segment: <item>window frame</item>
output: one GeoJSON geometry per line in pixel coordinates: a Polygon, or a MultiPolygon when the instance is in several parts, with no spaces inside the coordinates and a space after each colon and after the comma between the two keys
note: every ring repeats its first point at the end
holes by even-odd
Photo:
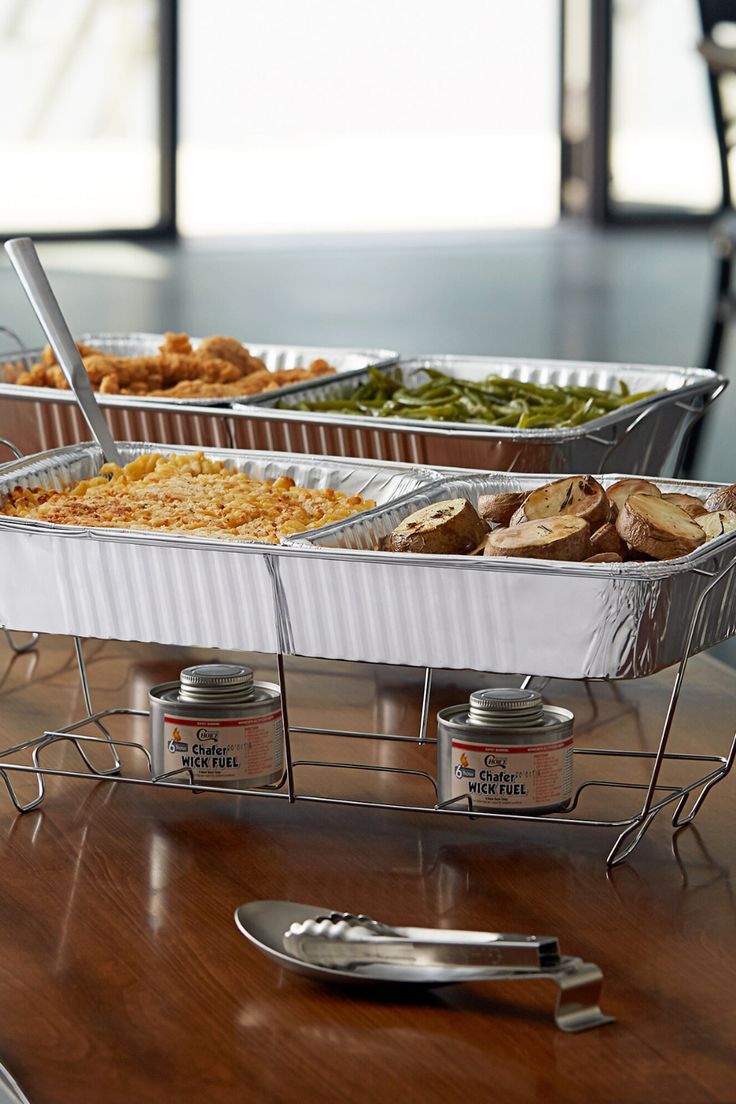
{"type": "Polygon", "coordinates": [[[158,0],[158,136],[159,158],[158,199],[159,216],[153,225],[140,227],[111,226],[89,229],[53,231],[30,228],[1,233],[3,238],[30,236],[37,241],[89,241],[114,239],[135,242],[150,240],[170,240],[178,238],[177,221],[176,173],[178,130],[178,0],[158,0]]]}

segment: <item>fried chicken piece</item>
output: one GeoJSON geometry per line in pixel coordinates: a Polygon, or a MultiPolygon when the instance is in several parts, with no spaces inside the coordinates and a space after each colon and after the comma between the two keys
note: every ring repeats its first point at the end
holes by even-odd
{"type": "Polygon", "coordinates": [[[332,373],[336,371],[323,361],[316,361],[307,368],[298,368],[277,370],[272,372],[261,372],[246,378],[238,388],[237,394],[244,395],[273,390],[319,376],[332,373]]]}
{"type": "Polygon", "coordinates": [[[318,358],[311,362],[308,370],[311,378],[330,374],[334,374],[336,370],[325,360],[322,358],[318,358]]]}
{"type": "Polygon", "coordinates": [[[239,368],[230,362],[225,360],[212,358],[204,362],[203,368],[200,371],[200,377],[204,382],[211,383],[231,383],[239,380],[241,376],[239,368]]]}
{"type": "Polygon", "coordinates": [[[104,376],[99,386],[99,392],[102,394],[116,394],[120,393],[120,386],[118,377],[116,373],[113,372],[104,376]]]}
{"type": "Polygon", "coordinates": [[[164,335],[164,343],[159,348],[160,353],[164,355],[171,353],[176,354],[185,354],[189,355],[193,353],[191,342],[188,335],[185,333],[176,334],[172,332],[166,332],[164,335]]]}
{"type": "MultiPolygon", "coordinates": [[[[41,355],[40,364],[46,369],[53,367],[58,363],[55,354],[50,345],[47,344],[42,351],[41,355]]],[[[99,351],[90,346],[77,342],[76,345],[81,357],[83,358],[98,353],[99,351]]]]}
{"type": "Polygon", "coordinates": [[[241,375],[247,375],[266,367],[259,358],[251,357],[249,350],[236,339],[229,337],[216,335],[203,339],[196,351],[197,356],[204,359],[215,359],[228,361],[238,367],[241,375]]]}
{"type": "Polygon", "coordinates": [[[41,352],[40,365],[43,369],[47,369],[56,364],[56,358],[51,346],[47,344],[41,352]]]}
{"type": "Polygon", "coordinates": [[[46,379],[46,386],[50,386],[57,389],[69,389],[69,385],[65,376],[61,368],[57,364],[47,368],[45,373],[46,379]]]}
{"type": "Polygon", "coordinates": [[[194,355],[162,354],[157,360],[160,366],[163,380],[162,386],[173,385],[184,380],[194,380],[199,379],[209,382],[226,382],[239,378],[239,370],[228,361],[212,358],[206,360],[194,355]]]}
{"type": "Polygon", "coordinates": [[[335,372],[325,361],[317,362],[307,368],[282,369],[272,372],[265,370],[238,379],[233,382],[220,382],[197,379],[183,380],[169,388],[149,393],[153,397],[189,398],[238,397],[261,393],[322,375],[335,372]]]}
{"type": "MultiPolygon", "coordinates": [[[[93,389],[99,387],[105,378],[117,374],[117,360],[99,353],[83,357],[83,363],[91,382],[93,389]]],[[[58,368],[49,370],[50,372],[61,371],[58,368]]]]}
{"type": "Polygon", "coordinates": [[[222,398],[231,395],[234,384],[212,383],[207,383],[199,379],[182,380],[168,388],[148,392],[149,397],[174,398],[222,398]]]}
{"type": "Polygon", "coordinates": [[[20,360],[16,362],[8,362],[3,365],[3,382],[10,383],[16,383],[19,377],[27,372],[28,369],[23,361],[20,360]]]}
{"type": "MultiPolygon", "coordinates": [[[[52,348],[48,345],[42,350],[40,360],[27,370],[20,372],[15,379],[11,379],[6,370],[6,380],[22,386],[46,386],[61,389],[68,389],[68,385],[62,371],[58,365],[52,348]]],[[[91,347],[77,342],[77,347],[83,359],[92,355],[100,355],[91,347]]],[[[15,368],[22,368],[20,361],[15,368]]]]}
{"type": "MultiPolygon", "coordinates": [[[[29,369],[21,373],[14,382],[21,386],[29,386],[33,387],[44,386],[54,386],[47,378],[47,369],[40,363],[36,363],[29,369]]],[[[63,384],[66,385],[66,380],[63,384]]]]}

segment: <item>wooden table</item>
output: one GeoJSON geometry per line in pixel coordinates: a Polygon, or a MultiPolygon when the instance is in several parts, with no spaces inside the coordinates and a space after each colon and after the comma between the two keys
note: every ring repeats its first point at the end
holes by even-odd
{"type": "MultiPolygon", "coordinates": [[[[673,837],[660,817],[630,862],[607,874],[603,860],[613,837],[610,830],[477,823],[458,818],[184,793],[56,778],[41,809],[19,817],[1,792],[2,885],[0,896],[0,1053],[34,1104],[271,1101],[367,1101],[638,1102],[680,1104],[736,1100],[733,1072],[736,986],[733,780],[715,788],[695,827],[673,837]],[[545,982],[475,984],[415,993],[341,991],[284,973],[242,939],[232,920],[234,908],[247,900],[278,898],[367,912],[393,922],[550,933],[559,936],[563,951],[599,963],[605,974],[603,1006],[618,1022],[580,1035],[565,1035],[552,1026],[553,988],[545,982]]],[[[416,728],[421,672],[290,660],[292,722],[412,733],[416,728]]],[[[82,715],[83,709],[70,640],[45,637],[37,652],[13,658],[0,638],[3,747],[82,715]]],[[[583,686],[552,682],[546,697],[576,711],[578,737],[590,745],[652,746],[672,676],[666,674],[641,683],[583,686]]],[[[146,703],[147,689],[209,653],[94,641],[88,647],[95,707],[146,703]]],[[[679,745],[722,753],[730,740],[736,696],[733,671],[701,657],[692,662],[678,729],[679,745]]],[[[387,775],[310,769],[297,771],[297,784],[321,792],[428,800],[424,782],[387,775]]],[[[383,764],[428,765],[431,749],[300,736],[296,752],[383,764]]],[[[458,702],[488,678],[449,674],[437,678],[436,706],[458,702]]],[[[632,810],[632,797],[607,791],[591,798],[590,811],[632,810]]],[[[49,754],[70,767],[79,763],[71,746],[49,754]]],[[[274,674],[267,657],[255,657],[258,678],[274,674]]],[[[122,737],[144,732],[128,722],[115,730],[122,737]]]]}

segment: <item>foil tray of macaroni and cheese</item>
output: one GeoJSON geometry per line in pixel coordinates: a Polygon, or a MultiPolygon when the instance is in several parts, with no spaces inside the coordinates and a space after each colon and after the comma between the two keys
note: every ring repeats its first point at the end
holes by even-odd
{"type": "MultiPolygon", "coordinates": [[[[226,398],[166,398],[158,396],[97,393],[97,397],[115,440],[147,440],[178,444],[195,443],[202,447],[229,448],[235,444],[230,417],[230,401],[226,398]]],[[[13,382],[13,377],[38,362],[43,350],[22,348],[0,357],[0,399],[0,436],[23,440],[27,452],[38,452],[88,440],[89,432],[71,391],[48,386],[24,386],[13,382]]],[[[398,360],[398,353],[381,349],[327,348],[254,343],[247,346],[251,355],[260,359],[271,372],[307,367],[314,360],[325,359],[341,378],[351,378],[371,366],[385,366],[398,360]]],[[[155,356],[166,335],[141,333],[99,334],[80,334],[79,341],[109,356],[137,358],[155,356]]],[[[270,449],[268,430],[253,435],[257,442],[253,447],[270,449]]],[[[289,395],[299,384],[280,387],[274,394],[289,395]]],[[[253,396],[241,400],[240,410],[247,410],[253,396]]],[[[196,350],[202,339],[191,338],[192,345],[196,350]]],[[[255,416],[259,424],[263,421],[263,414],[255,416]]],[[[309,451],[301,447],[284,451],[309,451]]]]}
{"type": "MultiPolygon", "coordinates": [[[[477,504],[479,494],[528,493],[549,479],[548,475],[455,472],[447,481],[433,484],[402,500],[320,530],[285,538],[294,554],[278,558],[276,565],[282,609],[282,650],[305,656],[396,664],[571,678],[621,679],[645,677],[682,659],[690,617],[711,578],[736,558],[736,531],[716,538],[685,556],[657,562],[596,563],[553,562],[535,559],[379,551],[379,543],[405,518],[426,505],[464,497],[477,504]]],[[[702,651],[736,634],[736,580],[730,575],[705,598],[691,651],[702,651]]],[[[682,493],[704,498],[722,485],[657,479],[662,493],[682,493]]],[[[628,476],[613,474],[599,478],[605,488],[628,476]]]]}
{"type": "MultiPolygon", "coordinates": [[[[277,545],[255,541],[227,540],[161,531],[58,524],[0,514],[0,622],[5,628],[82,636],[274,652],[280,649],[284,611],[273,557],[289,551],[277,545]]],[[[350,496],[359,495],[383,506],[439,479],[437,474],[400,465],[325,457],[205,449],[206,457],[259,480],[277,480],[284,475],[306,488],[327,488],[350,496]]],[[[0,498],[4,499],[19,489],[40,487],[53,492],[98,475],[104,462],[99,446],[89,443],[50,450],[0,467],[0,498]]],[[[182,457],[193,452],[192,447],[118,442],[118,448],[126,464],[155,451],[182,457]]]]}
{"type": "Polygon", "coordinates": [[[631,393],[655,392],[592,421],[564,428],[522,429],[465,422],[414,420],[409,418],[364,416],[298,409],[298,403],[344,399],[368,379],[368,368],[348,379],[332,376],[296,385],[287,397],[265,394],[254,397],[254,406],[266,420],[254,420],[253,412],[233,400],[233,434],[235,447],[260,447],[395,460],[432,466],[490,470],[559,473],[625,470],[652,475],[676,473],[676,459],[685,434],[727,384],[724,378],[704,369],[625,364],[491,357],[431,355],[403,359],[384,369],[389,376],[401,373],[408,386],[423,378],[427,368],[442,372],[446,377],[479,383],[491,375],[534,384],[595,388],[615,393],[623,382],[631,393]]]}

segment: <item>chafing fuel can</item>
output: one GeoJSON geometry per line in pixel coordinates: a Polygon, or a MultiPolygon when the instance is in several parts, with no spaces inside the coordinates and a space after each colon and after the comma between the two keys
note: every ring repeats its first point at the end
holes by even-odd
{"type": "MultiPolygon", "coordinates": [[[[154,687],[149,693],[152,759],[155,776],[190,770],[193,781],[209,785],[238,788],[268,785],[280,780],[283,770],[283,729],[279,687],[269,683],[254,682],[252,669],[232,664],[206,664],[182,670],[179,680],[154,687]]],[[[187,781],[186,773],[173,776],[170,781],[187,781]]]]}
{"type": "Polygon", "coordinates": [[[559,810],[570,801],[572,786],[573,714],[566,709],[544,705],[540,694],[532,690],[508,689],[482,689],[471,694],[469,703],[444,709],[438,712],[438,778],[439,798],[442,803],[467,796],[478,811],[541,813],[559,810]]]}

